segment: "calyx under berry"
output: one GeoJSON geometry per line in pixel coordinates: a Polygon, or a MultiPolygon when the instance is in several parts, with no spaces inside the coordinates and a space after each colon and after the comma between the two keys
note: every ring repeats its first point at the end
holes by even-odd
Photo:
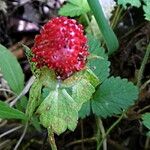
{"type": "Polygon", "coordinates": [[[62,77],[60,78],[64,79],[72,75],[72,74],[85,68],[87,57],[89,53],[88,52],[87,39],[85,35],[84,36],[84,31],[82,25],[77,23],[77,21],[73,19],[69,19],[66,17],[58,17],[51,20],[43,26],[43,27],[40,32],[40,34],[35,37],[35,42],[33,48],[32,46],[32,50],[33,56],[32,61],[37,63],[37,67],[42,68],[40,67],[46,66],[51,69],[55,71],[56,75],[62,77]]]}

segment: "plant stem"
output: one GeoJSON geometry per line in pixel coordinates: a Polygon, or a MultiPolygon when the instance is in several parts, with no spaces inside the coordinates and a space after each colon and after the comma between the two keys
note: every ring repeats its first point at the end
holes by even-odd
{"type": "Polygon", "coordinates": [[[138,111],[136,112],[139,114],[150,108],[150,105],[148,105],[138,111]]]}
{"type": "Polygon", "coordinates": [[[24,126],[22,125],[19,126],[14,128],[13,128],[1,134],[0,133],[0,138],[1,138],[9,134],[11,134],[11,133],[16,131],[17,130],[18,130],[24,126]]]}
{"type": "Polygon", "coordinates": [[[146,81],[140,88],[140,90],[144,90],[149,83],[150,83],[150,79],[146,81]]]}
{"type": "Polygon", "coordinates": [[[114,29],[119,20],[121,14],[123,10],[123,8],[119,6],[118,6],[115,12],[113,19],[111,23],[111,27],[114,29]]]}
{"type": "Polygon", "coordinates": [[[87,23],[88,24],[92,34],[95,35],[92,27],[88,16],[87,13],[84,13],[83,15],[87,23]]]}
{"type": "Polygon", "coordinates": [[[17,150],[23,139],[27,131],[28,125],[28,121],[25,125],[24,131],[23,132],[20,138],[15,146],[16,147],[12,150],[17,150]]]}
{"type": "Polygon", "coordinates": [[[69,147],[73,145],[82,143],[83,141],[83,143],[88,142],[98,141],[97,140],[97,138],[95,137],[91,137],[93,138],[88,138],[74,141],[67,144],[66,147],[69,147]]]}
{"type": "MultiPolygon", "coordinates": [[[[101,119],[97,117],[97,122],[99,126],[102,136],[102,139],[104,139],[102,143],[103,143],[103,150],[107,150],[107,141],[105,137],[106,137],[105,129],[104,128],[103,123],[101,119]]],[[[98,142],[97,150],[99,150],[99,144],[98,142]]],[[[101,142],[100,141],[100,143],[101,143],[101,142]]]]}
{"type": "Polygon", "coordinates": [[[48,135],[49,139],[49,144],[50,142],[51,148],[53,150],[57,150],[57,146],[56,145],[53,131],[49,131],[48,135]]]}
{"type": "Polygon", "coordinates": [[[150,138],[148,137],[147,136],[144,149],[147,150],[149,148],[150,138]]]}
{"type": "Polygon", "coordinates": [[[143,75],[146,63],[147,63],[150,53],[150,42],[146,50],[146,52],[144,57],[140,68],[138,73],[137,80],[137,86],[140,87],[141,86],[141,82],[143,75]]]}
{"type": "Polygon", "coordinates": [[[113,53],[118,49],[119,45],[118,39],[117,38],[115,34],[111,28],[109,24],[107,19],[106,19],[104,14],[100,3],[99,4],[99,0],[87,0],[88,3],[98,24],[99,28],[100,29],[104,39],[107,47],[108,49],[108,53],[109,55],[113,53]]]}
{"type": "Polygon", "coordinates": [[[107,131],[105,134],[105,135],[102,139],[98,146],[97,145],[97,150],[99,150],[101,147],[104,141],[109,134],[112,130],[112,128],[113,130],[115,126],[118,125],[119,121],[120,122],[124,115],[126,111],[124,111],[121,116],[117,119],[107,131]]]}

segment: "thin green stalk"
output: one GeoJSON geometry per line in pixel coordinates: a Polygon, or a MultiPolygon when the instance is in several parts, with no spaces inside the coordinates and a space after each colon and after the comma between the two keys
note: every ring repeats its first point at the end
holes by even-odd
{"type": "Polygon", "coordinates": [[[140,87],[141,86],[141,82],[143,75],[146,63],[147,63],[150,53],[150,42],[146,50],[146,52],[144,57],[140,68],[138,73],[137,80],[137,86],[140,87]]]}
{"type": "Polygon", "coordinates": [[[49,131],[48,135],[49,139],[49,144],[50,142],[51,148],[53,150],[57,150],[57,146],[56,145],[53,131],[49,131]]]}
{"type": "Polygon", "coordinates": [[[150,79],[146,81],[140,88],[140,90],[144,90],[149,83],[150,83],[150,79]]]}
{"type": "MultiPolygon", "coordinates": [[[[107,150],[107,141],[105,137],[106,136],[105,129],[103,125],[103,123],[101,119],[97,117],[97,122],[102,135],[102,139],[104,139],[102,143],[103,143],[103,150],[107,150]]],[[[98,145],[99,147],[99,143],[98,142],[97,150],[99,150],[98,145]]]]}
{"type": "Polygon", "coordinates": [[[117,23],[118,23],[120,17],[123,10],[124,9],[120,6],[118,6],[115,12],[113,19],[111,23],[111,27],[114,29],[115,28],[117,23]]]}
{"type": "Polygon", "coordinates": [[[73,145],[82,143],[83,141],[83,143],[88,142],[93,142],[97,141],[97,138],[95,137],[90,138],[82,139],[71,142],[65,146],[68,147],[69,147],[73,145]]]}
{"type": "Polygon", "coordinates": [[[88,24],[91,31],[94,36],[94,32],[92,27],[88,16],[87,13],[84,13],[83,15],[87,23],[88,24]]]}
{"type": "Polygon", "coordinates": [[[97,150],[101,150],[100,149],[104,141],[109,134],[116,126],[117,124],[118,126],[118,124],[122,119],[126,111],[124,112],[123,112],[121,116],[117,119],[107,131],[105,134],[105,135],[102,139],[98,146],[97,145],[97,150]]]}
{"type": "Polygon", "coordinates": [[[147,137],[146,140],[144,149],[147,150],[149,149],[150,137],[147,137]]]}
{"type": "Polygon", "coordinates": [[[26,122],[25,127],[21,136],[17,142],[17,143],[14,148],[13,150],[18,150],[18,148],[20,145],[27,131],[28,126],[28,122],[26,122]]]}
{"type": "Polygon", "coordinates": [[[116,36],[110,26],[107,19],[106,19],[101,6],[99,2],[99,0],[87,0],[90,7],[98,24],[99,28],[100,29],[104,39],[106,43],[106,45],[108,49],[108,54],[110,54],[110,55],[118,49],[119,45],[119,43],[116,36]]]}

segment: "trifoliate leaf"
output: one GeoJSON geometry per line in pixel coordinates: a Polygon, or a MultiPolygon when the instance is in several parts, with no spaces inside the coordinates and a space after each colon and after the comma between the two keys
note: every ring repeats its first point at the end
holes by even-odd
{"type": "MultiPolygon", "coordinates": [[[[142,120],[144,121],[142,121],[145,127],[146,127],[150,130],[150,113],[144,113],[146,114],[142,115],[142,120]]],[[[148,132],[150,133],[150,131],[148,132]]],[[[148,135],[149,135],[149,134],[148,133],[148,135]]]]}
{"type": "Polygon", "coordinates": [[[100,86],[95,93],[93,99],[91,100],[92,106],[92,112],[98,116],[104,117],[111,116],[115,114],[119,114],[121,113],[123,109],[127,109],[130,106],[134,104],[134,102],[138,97],[138,89],[137,87],[132,84],[134,83],[129,82],[125,79],[121,79],[120,77],[111,77],[103,82],[100,86]]]}
{"type": "Polygon", "coordinates": [[[100,48],[100,44],[99,41],[92,36],[90,35],[88,35],[88,39],[89,51],[90,53],[101,57],[96,57],[92,59],[89,60],[88,63],[89,68],[92,70],[99,79],[101,83],[109,76],[109,74],[110,68],[109,70],[110,62],[108,61],[108,57],[105,53],[104,49],[101,46],[100,48]]]}
{"type": "Polygon", "coordinates": [[[121,5],[123,5],[126,9],[127,4],[130,4],[131,6],[140,7],[141,5],[141,1],[139,0],[118,0],[118,4],[121,5]]]}
{"type": "Polygon", "coordinates": [[[67,128],[73,131],[75,128],[77,124],[78,118],[78,113],[81,108],[82,104],[89,100],[92,96],[95,91],[95,87],[100,83],[98,78],[95,75],[90,69],[83,70],[77,73],[63,81],[57,80],[54,72],[46,68],[44,68],[40,70],[35,82],[32,86],[30,93],[29,102],[27,108],[26,114],[30,119],[31,117],[35,111],[40,115],[40,123],[45,127],[49,129],[52,129],[56,134],[60,134],[66,130],[67,128]],[[41,93],[43,87],[44,89],[43,98],[41,94],[41,93]]]}
{"type": "Polygon", "coordinates": [[[90,12],[90,9],[88,5],[87,0],[68,0],[68,2],[60,9],[59,14],[60,15],[64,16],[68,16],[73,17],[81,15],[88,12],[89,10],[90,12]]]}
{"type": "Polygon", "coordinates": [[[77,124],[78,116],[78,112],[85,101],[90,99],[95,90],[93,86],[85,80],[82,80],[82,81],[73,87],[72,96],[68,93],[66,89],[57,89],[53,91],[52,90],[43,102],[42,102],[37,111],[40,115],[40,122],[47,128],[52,128],[55,133],[59,135],[60,134],[64,132],[67,128],[72,131],[74,130],[77,124]],[[84,92],[83,90],[84,87],[84,92]]]}

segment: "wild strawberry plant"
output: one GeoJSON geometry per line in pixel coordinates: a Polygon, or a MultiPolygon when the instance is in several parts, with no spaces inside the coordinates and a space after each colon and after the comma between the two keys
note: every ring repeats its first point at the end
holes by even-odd
{"type": "MultiPolygon", "coordinates": [[[[25,50],[35,79],[29,93],[29,98],[25,113],[10,107],[1,102],[0,105],[0,116],[2,119],[5,113],[5,118],[13,118],[25,120],[33,122],[35,116],[39,118],[39,122],[48,130],[50,142],[53,149],[57,149],[54,140],[54,133],[60,135],[68,129],[74,131],[77,125],[79,118],[84,118],[89,115],[94,114],[97,120],[111,116],[121,114],[131,106],[133,105],[138,96],[138,87],[126,79],[122,79],[119,77],[115,77],[110,74],[110,65],[109,56],[115,52],[119,45],[117,38],[104,14],[103,9],[98,0],[70,0],[60,9],[59,14],[67,17],[60,17],[54,18],[45,24],[41,30],[39,35],[36,36],[34,44],[31,49],[24,45],[25,50]],[[90,17],[93,16],[96,20],[102,35],[103,40],[101,42],[91,34],[86,34],[86,31],[84,27],[74,19],[68,18],[69,17],[80,17],[78,20],[82,22],[82,18],[86,23],[85,27],[90,27],[92,33],[92,28],[90,25],[90,17]],[[104,49],[104,43],[105,42],[106,46],[104,49]]],[[[24,76],[20,66],[16,59],[12,55],[5,47],[0,46],[0,63],[1,71],[8,82],[12,90],[18,94],[20,93],[23,88],[24,82],[24,76]],[[8,67],[8,71],[3,64],[4,61],[8,67]],[[9,62],[6,62],[8,58],[13,64],[9,62]],[[11,75],[11,79],[9,74],[9,72],[11,75]]],[[[118,0],[117,3],[125,7],[127,3],[137,7],[141,6],[141,2],[139,0],[129,1],[118,0]]],[[[146,19],[149,19],[149,2],[145,0],[143,6],[145,13],[146,19]]],[[[98,144],[97,149],[99,149],[104,138],[101,137],[99,142],[99,137],[97,138],[98,144]]],[[[143,121],[145,125],[149,128],[149,124],[143,121]]],[[[143,117],[144,121],[148,117],[143,117]]]]}
{"type": "MultiPolygon", "coordinates": [[[[33,63],[34,63],[37,69],[34,73],[36,79],[31,88],[30,93],[29,101],[26,112],[29,119],[35,113],[39,115],[40,123],[48,129],[50,139],[53,139],[53,133],[60,134],[64,132],[68,129],[73,131],[77,125],[78,117],[84,117],[92,113],[97,116],[104,117],[111,116],[115,114],[120,114],[125,109],[132,105],[137,98],[138,94],[138,88],[126,80],[119,77],[110,77],[109,70],[110,63],[108,60],[108,56],[97,40],[91,35],[85,36],[83,30],[82,25],[78,24],[74,19],[69,19],[65,17],[60,17],[50,20],[41,30],[40,35],[36,36],[34,45],[31,51],[33,57],[28,59],[33,63]]],[[[112,36],[115,36],[110,27],[109,28],[112,36]]],[[[55,150],[54,142],[50,141],[55,150]]],[[[103,23],[109,26],[105,20],[103,23]]],[[[31,49],[26,48],[27,53],[31,49]]],[[[115,37],[113,41],[118,41],[115,37]]],[[[105,31],[103,36],[106,36],[105,31]]]]}

